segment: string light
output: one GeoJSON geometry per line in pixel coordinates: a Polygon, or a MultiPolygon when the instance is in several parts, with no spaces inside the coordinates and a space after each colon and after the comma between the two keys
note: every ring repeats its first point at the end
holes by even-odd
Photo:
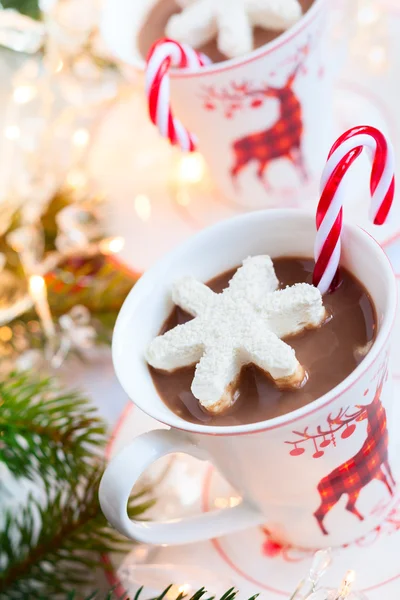
{"type": "Polygon", "coordinates": [[[389,27],[387,11],[382,10],[379,5],[375,0],[359,0],[358,4],[357,19],[357,26],[356,34],[352,42],[352,50],[360,61],[363,60],[361,64],[365,65],[368,70],[379,74],[388,68],[389,61],[388,56],[388,27],[389,27]]]}
{"type": "Polygon", "coordinates": [[[84,188],[87,182],[87,176],[82,170],[78,169],[72,169],[67,175],[66,180],[68,185],[72,188],[76,190],[82,188],[84,188]]]}
{"type": "Polygon", "coordinates": [[[120,236],[111,238],[107,238],[103,240],[99,243],[99,249],[101,253],[106,255],[111,254],[117,254],[123,249],[125,242],[124,238],[120,236]]]}
{"type": "Polygon", "coordinates": [[[167,594],[166,597],[169,600],[173,600],[177,598],[177,596],[187,596],[191,594],[192,590],[192,585],[185,583],[186,584],[176,585],[172,585],[167,594]]]}
{"type": "Polygon", "coordinates": [[[29,284],[30,292],[35,296],[42,294],[44,289],[45,289],[45,282],[43,277],[39,275],[33,275],[30,277],[29,284]]]}
{"type": "Polygon", "coordinates": [[[0,327],[0,339],[2,342],[6,342],[10,340],[11,340],[13,334],[11,328],[7,326],[2,326],[4,327],[0,327]]]}
{"type": "Polygon", "coordinates": [[[56,333],[47,298],[47,292],[45,280],[41,275],[31,275],[29,279],[29,287],[30,295],[34,304],[37,314],[41,322],[44,334],[45,334],[49,341],[55,338],[56,333]]]}
{"type": "Polygon", "coordinates": [[[14,101],[18,104],[25,104],[32,100],[35,96],[37,91],[35,87],[27,85],[23,85],[16,88],[13,93],[13,97],[14,101]]]}
{"type": "Polygon", "coordinates": [[[378,11],[375,6],[371,5],[367,5],[361,7],[358,12],[357,19],[360,25],[365,26],[371,25],[379,20],[380,16],[378,11]]]}
{"type": "Polygon", "coordinates": [[[237,496],[232,496],[228,498],[224,497],[219,497],[215,498],[214,503],[215,507],[217,508],[221,508],[234,507],[241,503],[241,498],[237,496]]]}
{"type": "Polygon", "coordinates": [[[5,128],[4,133],[5,137],[10,140],[17,140],[20,136],[20,128],[16,125],[10,125],[5,128]]]}
{"type": "Polygon", "coordinates": [[[187,595],[190,590],[191,590],[191,586],[188,584],[183,584],[178,587],[178,593],[183,595],[187,595]]]}
{"type": "Polygon", "coordinates": [[[134,207],[137,214],[140,219],[145,222],[149,221],[151,217],[151,204],[150,200],[147,195],[142,194],[138,194],[135,198],[134,203],[134,207]]]}
{"type": "Polygon", "coordinates": [[[349,570],[346,574],[339,587],[334,589],[327,589],[319,585],[321,579],[327,570],[331,563],[331,554],[330,549],[318,551],[314,556],[313,562],[307,577],[300,581],[289,600],[367,600],[366,596],[361,592],[355,592],[351,590],[356,577],[355,571],[349,570]]]}
{"type": "Polygon", "coordinates": [[[346,599],[350,595],[352,586],[354,582],[355,578],[355,573],[353,570],[349,570],[346,574],[337,593],[338,594],[335,598],[335,600],[342,600],[346,599]]]}
{"type": "Polygon", "coordinates": [[[88,144],[90,137],[88,130],[84,129],[85,128],[80,128],[75,131],[72,138],[73,144],[78,147],[84,147],[88,144]]]}
{"type": "Polygon", "coordinates": [[[203,156],[199,153],[195,152],[182,155],[179,162],[177,176],[180,182],[189,184],[193,184],[198,183],[203,179],[205,172],[205,164],[203,156]]]}
{"type": "Polygon", "coordinates": [[[373,67],[380,68],[385,64],[387,56],[386,54],[386,50],[384,46],[373,46],[368,53],[368,57],[370,62],[373,67]]]}
{"type": "Polygon", "coordinates": [[[63,69],[64,65],[63,61],[60,59],[55,69],[55,73],[59,73],[63,69]]]}

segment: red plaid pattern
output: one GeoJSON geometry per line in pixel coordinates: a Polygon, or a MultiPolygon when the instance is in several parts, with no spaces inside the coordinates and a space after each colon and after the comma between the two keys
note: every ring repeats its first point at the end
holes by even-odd
{"type": "Polygon", "coordinates": [[[250,162],[254,160],[258,162],[258,169],[257,174],[261,180],[268,163],[276,159],[285,157],[292,161],[302,171],[304,178],[306,176],[301,154],[301,141],[303,130],[302,108],[299,100],[291,87],[293,80],[292,76],[284,88],[268,88],[267,96],[277,97],[280,103],[280,116],[277,122],[269,129],[243,137],[232,144],[235,157],[235,163],[231,170],[231,176],[235,179],[241,170],[250,162]]]}
{"type": "Polygon", "coordinates": [[[368,420],[367,438],[360,451],[321,480],[317,487],[319,493],[321,497],[321,504],[314,514],[323,533],[328,534],[323,522],[325,516],[339,501],[343,494],[348,494],[346,509],[363,521],[364,516],[360,514],[355,505],[361,490],[370,482],[375,479],[382,481],[392,496],[395,483],[388,459],[388,437],[386,413],[380,399],[383,383],[383,378],[377,389],[374,399],[371,404],[365,407],[365,413],[368,420]]]}

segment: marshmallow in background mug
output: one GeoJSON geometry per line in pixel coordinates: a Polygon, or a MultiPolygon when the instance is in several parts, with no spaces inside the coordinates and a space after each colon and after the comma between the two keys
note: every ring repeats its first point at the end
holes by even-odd
{"type": "Polygon", "coordinates": [[[177,3],[182,7],[182,12],[174,15],[168,21],[165,32],[167,36],[180,42],[189,44],[197,48],[216,37],[219,50],[228,58],[234,58],[246,54],[254,49],[253,36],[253,28],[258,26],[267,29],[280,30],[284,31],[293,25],[302,16],[302,9],[298,0],[217,0],[194,0],[190,1],[184,0],[177,3]]]}

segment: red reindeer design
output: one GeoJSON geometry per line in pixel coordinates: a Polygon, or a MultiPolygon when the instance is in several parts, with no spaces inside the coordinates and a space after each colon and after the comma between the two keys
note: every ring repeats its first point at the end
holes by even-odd
{"type": "Polygon", "coordinates": [[[375,479],[384,483],[390,495],[393,496],[393,488],[396,484],[392,474],[388,458],[388,435],[386,413],[381,401],[381,394],[386,372],[379,382],[373,401],[369,405],[362,407],[359,415],[353,415],[359,420],[365,417],[368,421],[367,437],[361,449],[357,454],[335,469],[320,481],[317,488],[321,498],[321,504],[314,514],[320,528],[324,535],[328,534],[323,522],[326,515],[339,501],[344,494],[348,495],[346,509],[362,521],[363,516],[356,507],[357,500],[362,489],[375,479]]]}
{"type": "Polygon", "coordinates": [[[252,161],[258,161],[257,175],[268,190],[270,186],[264,176],[265,171],[270,163],[279,158],[287,158],[299,171],[303,180],[307,181],[308,177],[304,162],[301,144],[303,131],[303,121],[301,104],[293,88],[296,76],[303,64],[298,64],[289,76],[284,86],[280,87],[267,86],[259,90],[253,90],[243,89],[243,93],[250,95],[261,95],[271,98],[276,98],[279,102],[280,112],[278,120],[268,129],[253,133],[233,142],[234,163],[231,169],[231,175],[235,183],[239,173],[252,161]]]}

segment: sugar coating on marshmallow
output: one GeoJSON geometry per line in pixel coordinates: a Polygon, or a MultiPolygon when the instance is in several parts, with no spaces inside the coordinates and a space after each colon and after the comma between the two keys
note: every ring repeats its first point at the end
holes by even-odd
{"type": "Polygon", "coordinates": [[[298,0],[177,0],[183,11],[174,15],[169,19],[165,31],[167,36],[183,43],[187,43],[197,48],[215,38],[219,49],[227,58],[232,58],[246,54],[254,49],[253,28],[257,26],[274,30],[285,30],[294,24],[302,15],[302,9],[298,0]]]}
{"type": "Polygon", "coordinates": [[[326,313],[319,290],[313,286],[303,283],[277,290],[279,284],[270,256],[254,256],[246,259],[232,278],[228,287],[220,294],[215,293],[204,284],[191,277],[186,277],[173,284],[172,294],[173,302],[192,315],[194,319],[169,331],[153,340],[147,349],[146,358],[149,364],[158,369],[171,372],[179,368],[196,364],[195,374],[191,388],[192,392],[206,410],[215,414],[222,412],[234,403],[234,394],[241,369],[246,364],[254,364],[268,374],[279,385],[298,388],[306,374],[297,359],[294,350],[280,338],[320,325],[325,318],[326,313]]]}

